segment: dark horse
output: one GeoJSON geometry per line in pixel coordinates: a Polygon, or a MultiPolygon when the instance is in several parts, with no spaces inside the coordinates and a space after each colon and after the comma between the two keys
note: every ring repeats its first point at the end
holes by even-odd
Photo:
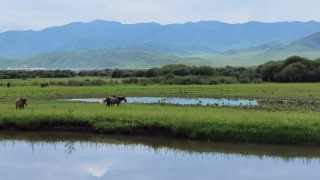
{"type": "Polygon", "coordinates": [[[8,82],[7,85],[8,88],[12,86],[12,82],[8,82]]]}
{"type": "Polygon", "coordinates": [[[117,104],[118,107],[121,102],[122,101],[127,102],[127,99],[125,97],[117,96],[110,96],[112,97],[108,97],[103,100],[103,101],[108,104],[105,105],[110,106],[114,106],[112,105],[117,104]]]}
{"type": "Polygon", "coordinates": [[[24,105],[28,106],[27,105],[27,99],[19,98],[21,99],[17,99],[15,103],[16,106],[16,110],[19,106],[20,110],[22,107],[24,110],[24,105]]]}
{"type": "Polygon", "coordinates": [[[48,87],[50,85],[47,83],[41,83],[40,85],[41,89],[43,87],[48,87]]]}

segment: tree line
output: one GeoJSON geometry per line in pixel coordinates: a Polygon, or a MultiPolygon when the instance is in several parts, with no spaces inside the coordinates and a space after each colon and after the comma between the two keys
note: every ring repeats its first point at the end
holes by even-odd
{"type": "Polygon", "coordinates": [[[48,70],[26,71],[4,70],[0,70],[0,79],[15,79],[34,78],[38,77],[43,78],[65,78],[79,76],[83,77],[88,76],[118,78],[124,78],[122,82],[135,84],[139,83],[146,84],[156,83],[163,84],[208,84],[231,83],[248,83],[271,82],[320,82],[320,59],[312,60],[297,56],[293,56],[281,61],[270,61],[255,67],[233,67],[229,66],[223,67],[197,66],[188,66],[180,64],[176,65],[167,65],[160,68],[140,69],[114,69],[92,70],[84,70],[76,72],[71,70],[48,70]]]}
{"type": "Polygon", "coordinates": [[[283,61],[270,61],[262,65],[258,66],[256,71],[260,76],[260,77],[263,81],[272,82],[319,82],[320,80],[320,59],[313,60],[309,60],[309,59],[297,56],[292,56],[294,57],[290,57],[283,61]]]}
{"type": "Polygon", "coordinates": [[[77,76],[77,73],[73,71],[69,70],[36,70],[32,71],[20,70],[1,70],[0,73],[0,79],[18,79],[37,78],[37,77],[44,78],[66,78],[73,77],[77,76]]]}

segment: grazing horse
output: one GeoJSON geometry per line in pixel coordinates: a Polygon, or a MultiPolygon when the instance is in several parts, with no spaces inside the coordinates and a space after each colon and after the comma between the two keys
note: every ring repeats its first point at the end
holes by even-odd
{"type": "Polygon", "coordinates": [[[48,87],[49,84],[47,83],[41,83],[40,85],[41,89],[43,87],[48,87]]]}
{"type": "Polygon", "coordinates": [[[19,98],[21,99],[17,99],[15,103],[16,107],[17,110],[18,106],[21,110],[21,106],[24,110],[24,105],[28,106],[27,105],[27,99],[19,98]]]}
{"type": "Polygon", "coordinates": [[[104,99],[104,102],[108,103],[105,105],[110,106],[108,107],[115,105],[113,104],[117,104],[118,107],[121,102],[122,101],[127,102],[127,99],[125,97],[117,96],[110,96],[112,97],[106,97],[108,98],[104,99]]]}
{"type": "Polygon", "coordinates": [[[8,82],[7,85],[8,88],[12,86],[12,82],[8,82]]]}

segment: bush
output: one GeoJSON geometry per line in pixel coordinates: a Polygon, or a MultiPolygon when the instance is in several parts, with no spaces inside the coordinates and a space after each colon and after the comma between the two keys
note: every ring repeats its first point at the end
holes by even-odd
{"type": "Polygon", "coordinates": [[[154,83],[149,79],[140,79],[140,83],[143,85],[150,85],[154,83]]]}
{"type": "Polygon", "coordinates": [[[233,84],[238,83],[237,78],[233,77],[223,77],[221,80],[222,83],[229,84],[233,84]]]}
{"type": "Polygon", "coordinates": [[[122,82],[122,83],[127,84],[138,84],[140,82],[138,78],[131,78],[127,79],[123,79],[122,82]]]}

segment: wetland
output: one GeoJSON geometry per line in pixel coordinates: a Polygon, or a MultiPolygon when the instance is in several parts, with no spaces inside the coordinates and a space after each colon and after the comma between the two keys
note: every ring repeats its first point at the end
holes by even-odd
{"type": "Polygon", "coordinates": [[[0,130],[24,130],[33,131],[52,130],[83,131],[104,134],[137,135],[161,136],[208,141],[280,144],[307,145],[319,146],[320,142],[319,104],[320,96],[318,89],[319,83],[298,83],[294,84],[282,83],[244,84],[198,85],[128,85],[122,84],[98,86],[70,86],[50,85],[44,89],[35,85],[34,81],[39,81],[43,79],[16,80],[13,87],[0,86],[0,130]],[[92,103],[73,101],[56,101],[56,99],[79,99],[96,98],[99,102],[102,97],[108,97],[113,95],[126,96],[138,100],[146,101],[146,98],[155,99],[156,103],[123,103],[118,107],[107,107],[101,103],[92,103]],[[224,100],[238,102],[245,100],[257,102],[257,105],[244,106],[220,105],[218,101],[213,105],[208,105],[207,99],[214,100],[224,100]],[[184,106],[173,104],[163,103],[167,100],[177,98],[191,100],[200,105],[190,105],[184,106]],[[14,105],[14,100],[20,97],[28,98],[28,106],[23,110],[15,110],[14,105]],[[206,106],[198,103],[203,101],[206,106]]]}
{"type": "MultiPolygon", "coordinates": [[[[131,103],[154,104],[161,104],[161,103],[177,105],[191,105],[210,106],[257,106],[258,104],[256,100],[236,99],[222,99],[200,98],[192,98],[170,97],[126,97],[127,101],[127,103],[131,103]]],[[[92,102],[101,103],[103,102],[103,98],[86,98],[84,99],[67,99],[62,101],[66,101],[85,102],[92,102]]]]}

